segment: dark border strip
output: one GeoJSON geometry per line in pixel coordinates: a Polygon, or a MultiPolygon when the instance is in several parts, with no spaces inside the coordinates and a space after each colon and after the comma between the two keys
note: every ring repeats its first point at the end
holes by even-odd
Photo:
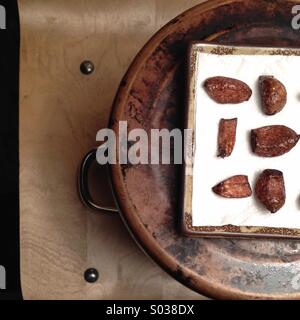
{"type": "MultiPolygon", "coordinates": [[[[5,290],[0,289],[0,300],[13,300],[22,298],[20,279],[20,261],[19,228],[19,63],[20,33],[19,18],[17,0],[0,0],[0,108],[0,201],[0,264],[6,269],[6,277],[5,290]],[[5,24],[7,29],[2,29],[5,24]]],[[[0,273],[0,285],[4,283],[3,276],[3,267],[0,273]]]]}

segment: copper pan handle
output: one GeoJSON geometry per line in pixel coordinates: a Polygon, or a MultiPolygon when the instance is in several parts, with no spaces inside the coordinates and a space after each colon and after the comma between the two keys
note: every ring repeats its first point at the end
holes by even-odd
{"type": "Polygon", "coordinates": [[[80,197],[83,203],[90,208],[99,211],[106,213],[114,214],[119,213],[118,209],[114,207],[107,207],[100,204],[96,204],[93,200],[89,190],[88,175],[91,165],[96,159],[97,149],[95,148],[90,151],[84,158],[81,163],[81,164],[78,177],[78,188],[80,197]]]}

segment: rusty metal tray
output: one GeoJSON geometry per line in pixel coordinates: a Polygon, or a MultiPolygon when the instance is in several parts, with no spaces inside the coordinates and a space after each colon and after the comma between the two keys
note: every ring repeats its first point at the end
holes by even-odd
{"type": "MultiPolygon", "coordinates": [[[[300,273],[300,243],[294,240],[280,239],[245,240],[241,239],[200,239],[188,238],[182,235],[179,221],[181,209],[179,205],[181,180],[181,169],[177,166],[124,165],[117,164],[111,166],[112,185],[121,215],[128,228],[142,248],[164,269],[187,286],[208,296],[218,298],[247,299],[300,299],[299,277],[300,273]]],[[[118,134],[119,121],[127,120],[129,129],[142,128],[148,130],[152,128],[176,128],[184,126],[183,121],[185,109],[185,67],[184,63],[188,46],[191,41],[212,41],[219,44],[227,44],[284,47],[300,47],[300,32],[291,28],[292,10],[297,1],[235,0],[213,0],[197,6],[177,17],[155,35],[138,55],[121,83],[113,108],[110,127],[118,134]]]]}

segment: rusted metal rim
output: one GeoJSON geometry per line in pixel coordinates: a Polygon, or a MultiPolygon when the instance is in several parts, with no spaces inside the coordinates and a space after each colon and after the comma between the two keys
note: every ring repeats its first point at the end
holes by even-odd
{"type": "MultiPolygon", "coordinates": [[[[210,281],[206,278],[185,267],[181,269],[179,275],[178,263],[174,257],[167,253],[147,231],[144,225],[140,219],[135,213],[135,208],[128,198],[125,184],[123,180],[122,169],[120,165],[112,165],[110,168],[111,177],[114,188],[115,196],[123,220],[136,241],[147,254],[166,271],[176,279],[185,285],[194,290],[209,297],[220,299],[300,299],[300,293],[274,294],[270,294],[243,292],[240,290],[223,286],[218,283],[210,281]],[[184,281],[188,279],[192,281],[184,281]]],[[[123,112],[125,105],[126,99],[129,94],[132,85],[145,63],[152,53],[163,40],[170,34],[179,28],[183,19],[188,19],[196,15],[200,16],[223,5],[234,3],[243,3],[243,0],[211,0],[190,9],[174,19],[164,27],[153,37],[150,40],[139,53],[133,62],[122,81],[114,102],[111,120],[111,127],[116,130],[116,122],[120,120],[124,120],[123,112]]],[[[258,0],[262,2],[265,0],[258,0]]]]}

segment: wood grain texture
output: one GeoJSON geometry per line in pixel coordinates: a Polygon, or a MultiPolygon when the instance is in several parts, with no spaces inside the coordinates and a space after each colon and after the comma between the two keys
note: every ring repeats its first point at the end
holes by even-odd
{"type": "Polygon", "coordinates": [[[95,145],[96,130],[107,126],[111,105],[121,78],[136,54],[153,33],[176,15],[202,1],[166,0],[72,0],[19,0],[21,24],[21,77],[20,100],[20,142],[21,238],[21,273],[23,296],[27,299],[204,299],[168,276],[143,254],[131,238],[119,217],[95,214],[81,204],[76,189],[76,179],[79,164],[84,154],[95,145]],[[100,273],[100,279],[97,284],[89,285],[83,280],[83,273],[87,267],[96,267],[100,273]],[[96,71],[90,76],[83,76],[79,70],[80,62],[89,58],[95,63],[96,71]]]}

